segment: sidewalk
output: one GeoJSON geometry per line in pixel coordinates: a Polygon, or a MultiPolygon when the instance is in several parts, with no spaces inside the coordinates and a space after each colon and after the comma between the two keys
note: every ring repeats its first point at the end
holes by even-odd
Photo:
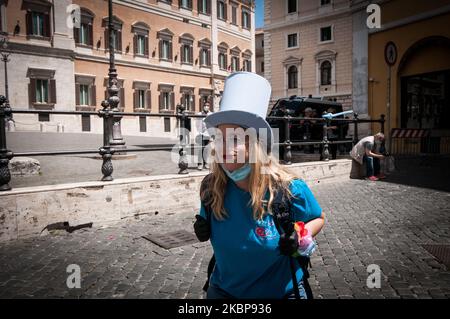
{"type": "MultiPolygon", "coordinates": [[[[41,168],[41,175],[12,177],[10,184],[12,188],[32,186],[50,185],[88,181],[99,181],[102,177],[101,169],[102,161],[97,154],[81,154],[77,155],[37,156],[31,156],[40,162],[41,168]]],[[[86,149],[91,150],[96,150],[103,145],[103,138],[100,134],[21,132],[8,132],[6,137],[8,149],[14,152],[49,151],[76,150],[86,149]]],[[[177,174],[179,170],[178,163],[179,156],[177,147],[173,162],[170,151],[128,152],[134,156],[130,158],[117,160],[113,159],[113,178],[137,177],[151,175],[177,174]]],[[[132,136],[125,136],[126,146],[132,148],[149,147],[153,144],[163,144],[170,146],[179,142],[175,139],[132,136]]],[[[319,154],[304,154],[304,152],[292,152],[292,162],[307,162],[319,160],[319,154]]],[[[196,159],[193,158],[188,170],[197,171],[196,159]]],[[[337,159],[349,157],[340,155],[337,159]]]]}

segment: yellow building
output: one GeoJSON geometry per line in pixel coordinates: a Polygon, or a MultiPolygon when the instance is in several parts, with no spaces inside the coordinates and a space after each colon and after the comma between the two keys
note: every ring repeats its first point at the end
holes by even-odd
{"type": "MultiPolygon", "coordinates": [[[[381,29],[370,29],[368,40],[368,112],[372,118],[378,118],[382,114],[386,114],[386,134],[390,132],[392,128],[410,128],[429,129],[432,136],[438,139],[443,153],[443,142],[447,140],[444,136],[450,136],[450,30],[449,26],[450,16],[450,0],[421,1],[401,0],[380,2],[381,14],[381,29]]],[[[371,130],[377,131],[380,126],[374,125],[371,130]]]]}

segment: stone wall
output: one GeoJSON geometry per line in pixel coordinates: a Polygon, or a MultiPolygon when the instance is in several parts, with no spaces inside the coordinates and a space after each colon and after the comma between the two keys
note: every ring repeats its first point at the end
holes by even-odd
{"type": "MultiPolygon", "coordinates": [[[[199,191],[200,183],[206,172],[194,172],[187,175],[167,175],[120,179],[109,182],[90,182],[19,188],[0,193],[0,241],[5,241],[48,234],[47,230],[42,231],[47,225],[59,222],[69,222],[71,226],[92,222],[94,227],[101,227],[110,225],[123,219],[130,218],[140,214],[175,214],[180,211],[197,210],[199,206],[199,191]]],[[[351,160],[335,160],[328,162],[316,162],[293,164],[287,168],[310,184],[331,182],[337,178],[349,178],[351,160]]]]}

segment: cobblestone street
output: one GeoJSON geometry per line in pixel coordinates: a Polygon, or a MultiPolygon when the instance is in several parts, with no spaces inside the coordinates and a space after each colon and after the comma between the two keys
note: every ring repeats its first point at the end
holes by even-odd
{"type": "MultiPolygon", "coordinates": [[[[450,274],[445,265],[441,263],[421,245],[428,244],[450,244],[450,194],[448,190],[448,158],[434,163],[432,167],[409,161],[393,176],[385,182],[371,182],[363,180],[346,180],[310,186],[326,214],[326,225],[317,238],[319,248],[312,259],[311,284],[316,298],[450,298],[450,274]],[[382,271],[381,288],[367,288],[367,266],[371,264],[379,265],[382,271]],[[434,188],[418,182],[422,175],[434,179],[434,188]],[[408,176],[407,184],[399,183],[408,176]],[[410,177],[413,171],[417,181],[410,177]]],[[[49,298],[203,298],[202,287],[206,278],[206,268],[212,252],[209,243],[199,243],[166,250],[140,237],[150,233],[160,233],[183,229],[191,231],[195,212],[185,211],[166,215],[144,215],[137,219],[125,219],[112,227],[77,230],[73,233],[60,233],[38,238],[18,240],[0,245],[0,298],[32,297],[49,298]],[[67,274],[66,269],[69,264],[78,264],[81,269],[81,289],[68,289],[66,285],[67,274]]]]}

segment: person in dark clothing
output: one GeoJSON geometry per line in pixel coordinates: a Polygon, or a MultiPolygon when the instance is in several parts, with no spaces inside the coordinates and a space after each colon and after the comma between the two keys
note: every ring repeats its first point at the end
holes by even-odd
{"type": "MultiPolygon", "coordinates": [[[[303,140],[305,141],[309,141],[312,139],[314,126],[316,123],[316,121],[310,119],[314,117],[313,116],[314,111],[312,108],[308,107],[304,110],[304,119],[300,120],[300,124],[302,128],[303,136],[303,140]]],[[[305,149],[305,153],[310,153],[310,154],[314,153],[314,145],[307,145],[305,149]]]]}

